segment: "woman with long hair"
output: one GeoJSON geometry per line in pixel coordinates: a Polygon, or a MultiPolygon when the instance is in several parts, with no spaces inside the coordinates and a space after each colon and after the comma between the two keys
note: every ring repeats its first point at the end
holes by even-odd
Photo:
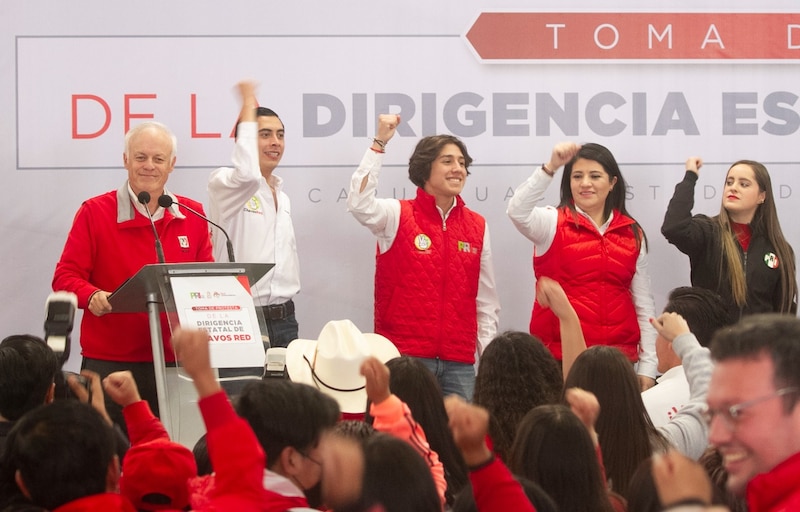
{"type": "Polygon", "coordinates": [[[487,409],[490,414],[489,435],[494,453],[504,461],[507,457],[519,422],[531,408],[541,405],[557,403],[561,395],[563,381],[558,363],[544,345],[535,337],[526,332],[514,331],[507,331],[495,337],[482,354],[476,380],[473,402],[487,409]]]}
{"type": "MultiPolygon", "coordinates": [[[[606,474],[615,492],[625,495],[630,479],[641,462],[651,456],[654,451],[666,451],[670,444],[653,425],[644,406],[633,369],[626,357],[614,347],[594,346],[587,349],[576,358],[565,380],[564,390],[575,387],[594,393],[600,405],[600,413],[595,426],[602,451],[606,474]]],[[[566,401],[566,397],[562,397],[562,402],[566,401]]]]}
{"type": "MultiPolygon", "coordinates": [[[[536,278],[550,277],[562,285],[581,322],[587,345],[609,345],[617,347],[633,362],[638,362],[637,371],[641,388],[646,389],[654,385],[656,373],[655,333],[648,319],[656,315],[647,268],[647,246],[645,234],[638,222],[628,213],[625,203],[626,185],[618,164],[610,151],[599,144],[589,143],[581,145],[565,141],[554,146],[549,162],[536,169],[528,179],[516,189],[509,203],[507,212],[517,229],[534,243],[533,266],[536,278]],[[555,174],[561,165],[565,166],[560,188],[560,202],[558,206],[538,206],[555,174]]],[[[562,359],[559,323],[553,312],[541,305],[538,300],[534,302],[529,332],[542,340],[558,360],[562,359]]]]}
{"type": "Polygon", "coordinates": [[[661,230],[667,240],[690,258],[692,285],[708,289],[718,293],[725,301],[731,324],[745,315],[764,312],[796,313],[797,286],[794,252],[782,233],[769,174],[764,164],[750,160],[738,160],[728,170],[723,188],[721,209],[717,216],[692,215],[695,186],[703,163],[700,157],[690,157],[686,162],[684,179],[676,186],[674,195],[670,201],[661,230]]]}
{"type": "Polygon", "coordinates": [[[581,512],[589,510],[601,512],[613,512],[614,508],[610,500],[591,436],[583,422],[566,405],[541,405],[529,411],[521,421],[509,455],[508,466],[512,473],[525,477],[539,484],[556,503],[561,512],[581,512]]]}
{"type": "Polygon", "coordinates": [[[447,484],[445,496],[448,505],[452,505],[455,497],[464,486],[468,484],[468,472],[467,467],[454,441],[448,425],[448,419],[442,398],[442,391],[435,377],[422,362],[412,357],[402,356],[389,360],[386,364],[390,371],[389,386],[391,392],[399,397],[409,408],[414,418],[422,428],[424,432],[431,449],[436,452],[444,468],[444,473],[447,484]]]}

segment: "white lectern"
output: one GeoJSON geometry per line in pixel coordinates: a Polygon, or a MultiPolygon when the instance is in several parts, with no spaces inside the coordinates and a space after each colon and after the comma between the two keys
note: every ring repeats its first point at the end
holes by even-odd
{"type": "Polygon", "coordinates": [[[261,327],[264,323],[261,309],[254,307],[250,289],[274,264],[236,263],[208,263],[146,264],[108,297],[114,313],[148,312],[160,419],[172,437],[172,414],[167,386],[160,313],[165,312],[172,332],[178,325],[209,330],[212,367],[255,367],[264,365],[264,350],[261,327]]]}

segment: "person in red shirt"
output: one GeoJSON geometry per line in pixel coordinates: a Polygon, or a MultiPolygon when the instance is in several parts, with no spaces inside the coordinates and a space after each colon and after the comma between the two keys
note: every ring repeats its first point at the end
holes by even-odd
{"type": "MultiPolygon", "coordinates": [[[[728,472],[727,487],[734,494],[746,497],[750,512],[774,512],[800,509],[800,424],[800,343],[800,318],[773,313],[748,316],[731,328],[720,331],[712,342],[711,350],[715,365],[708,392],[706,418],[709,424],[709,442],[714,445],[722,456],[724,469],[728,472]]],[[[697,466],[675,453],[654,460],[653,474],[663,506],[680,503],[697,508],[710,503],[710,485],[706,479],[698,478],[697,466]]]]}
{"type": "MultiPolygon", "coordinates": [[[[207,222],[193,214],[186,214],[175,204],[166,209],[158,205],[158,198],[164,194],[198,212],[203,213],[202,205],[188,198],[174,195],[165,187],[176,161],[176,138],[168,128],[160,123],[149,121],[135,126],[126,134],[123,160],[127,173],[127,180],[120,188],[84,201],[76,214],[53,278],[52,286],[55,291],[67,291],[76,294],[79,307],[85,310],[81,323],[80,340],[83,358],[82,368],[92,370],[104,377],[116,371],[130,370],[134,375],[141,394],[155,413],[159,414],[155,382],[149,323],[146,313],[114,313],[108,296],[145,265],[159,263],[159,259],[151,216],[163,250],[163,259],[165,263],[207,262],[214,261],[207,222]]],[[[162,315],[162,334],[165,362],[175,362],[166,315],[162,315]]],[[[120,407],[108,399],[106,409],[117,424],[124,425],[120,407]]]]}

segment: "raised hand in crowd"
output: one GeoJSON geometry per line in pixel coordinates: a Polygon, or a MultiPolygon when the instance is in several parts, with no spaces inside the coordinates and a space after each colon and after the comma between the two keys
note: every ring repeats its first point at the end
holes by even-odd
{"type": "Polygon", "coordinates": [[[589,433],[595,447],[599,445],[599,438],[595,428],[596,423],[600,413],[600,406],[599,402],[594,394],[580,388],[574,387],[566,390],[565,394],[565,398],[573,413],[579,418],[586,428],[589,433]]]}
{"type": "Polygon", "coordinates": [[[134,403],[141,401],[141,397],[138,390],[134,377],[130,371],[122,371],[109,374],[103,381],[104,390],[109,397],[116,403],[124,408],[134,403]]]}
{"type": "Polygon", "coordinates": [[[189,376],[193,379],[199,398],[203,398],[215,394],[221,390],[210,362],[208,333],[204,330],[177,328],[173,334],[171,341],[178,359],[189,376]]]}
{"type": "Polygon", "coordinates": [[[671,450],[664,454],[657,453],[652,456],[652,475],[663,510],[686,511],[702,510],[719,512],[729,510],[724,507],[710,507],[712,496],[712,488],[710,480],[704,468],[696,462],[674,450],[671,450]]]}
{"type": "Polygon", "coordinates": [[[486,443],[486,436],[488,432],[489,420],[489,414],[486,409],[468,403],[456,395],[452,395],[445,398],[445,406],[449,419],[449,425],[453,434],[454,441],[460,450],[467,465],[472,466],[477,466],[491,459],[493,454],[486,443]]]}
{"type": "Polygon", "coordinates": [[[677,313],[671,312],[665,312],[657,318],[651,318],[650,323],[665,340],[672,342],[678,335],[689,333],[690,331],[688,324],[682,316],[677,313]]]}
{"type": "Polygon", "coordinates": [[[558,319],[560,326],[560,334],[562,346],[562,372],[565,379],[573,363],[580,353],[586,350],[586,344],[579,318],[562,287],[557,281],[545,276],[537,278],[536,289],[536,299],[542,307],[551,309],[558,319]]]}
{"type": "Polygon", "coordinates": [[[365,388],[369,401],[374,404],[379,404],[389,398],[391,394],[389,382],[390,382],[390,371],[388,367],[374,356],[370,356],[365,359],[361,366],[360,371],[366,380],[365,388]]]}

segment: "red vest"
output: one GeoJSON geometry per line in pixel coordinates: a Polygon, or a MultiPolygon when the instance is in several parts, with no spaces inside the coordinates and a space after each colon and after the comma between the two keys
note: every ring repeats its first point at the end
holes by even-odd
{"type": "MultiPolygon", "coordinates": [[[[558,220],[555,238],[551,246],[545,254],[540,256],[534,254],[533,264],[536,277],[547,276],[560,283],[580,319],[587,346],[606,345],[618,348],[632,361],[638,361],[638,348],[640,333],[637,316],[630,288],[636,269],[639,247],[632,228],[634,220],[614,210],[612,222],[602,236],[584,215],[574,214],[567,206],[558,209],[558,220]]],[[[535,301],[529,330],[541,340],[558,360],[562,357],[559,323],[552,310],[543,308],[535,301]]]]}
{"type": "Polygon", "coordinates": [[[416,200],[400,200],[401,210],[397,235],[389,250],[376,256],[375,292],[375,331],[391,340],[403,355],[467,363],[473,363],[477,337],[477,296],[485,222],[481,216],[465,207],[462,199],[458,197],[446,220],[442,219],[433,196],[418,187],[416,200]]]}

